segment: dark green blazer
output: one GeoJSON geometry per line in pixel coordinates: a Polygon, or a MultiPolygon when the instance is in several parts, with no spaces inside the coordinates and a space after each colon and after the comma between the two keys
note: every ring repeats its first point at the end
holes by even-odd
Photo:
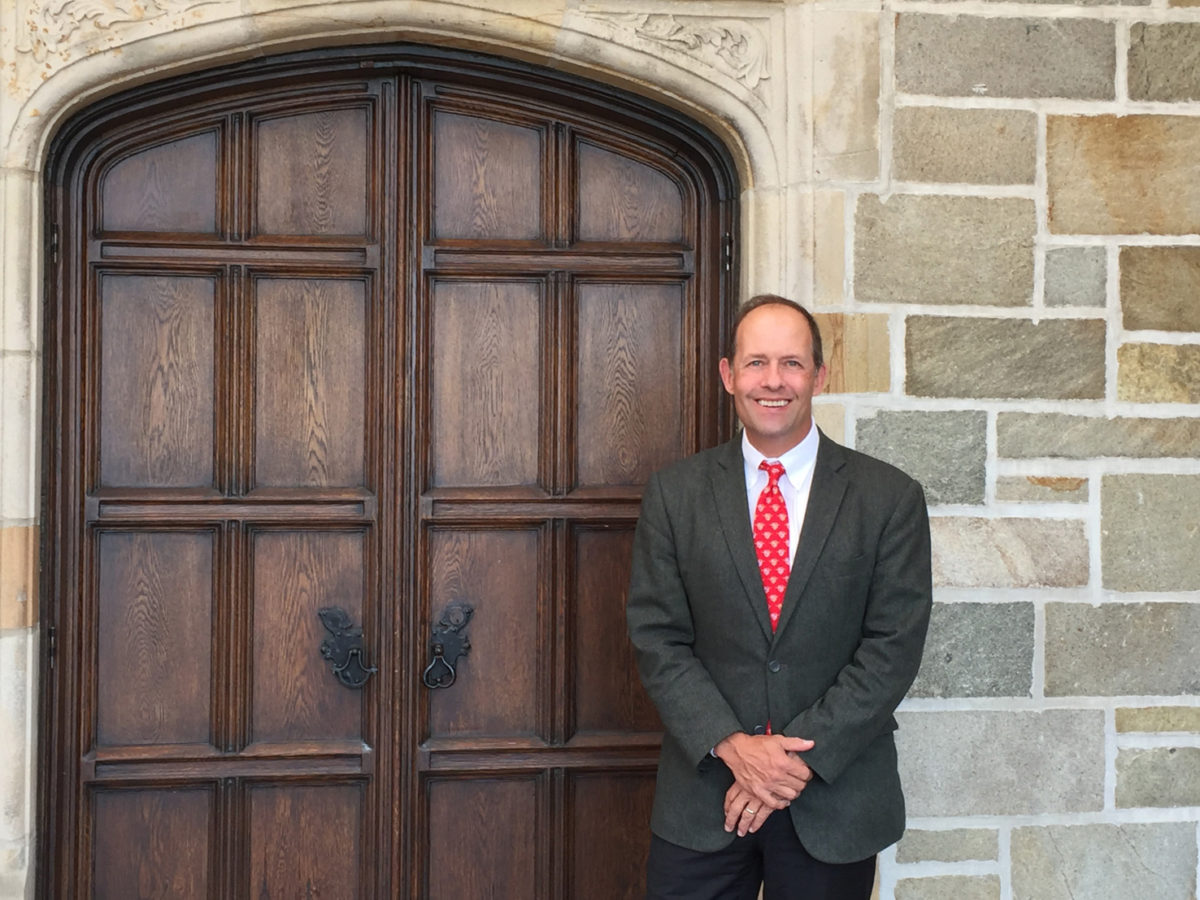
{"type": "Polygon", "coordinates": [[[894,743],[895,711],[918,672],[931,606],[930,531],[923,492],[916,481],[888,464],[843,447],[821,434],[810,496],[777,631],[772,635],[753,545],[740,438],[676,463],[650,477],[635,536],[627,618],[641,677],[665,725],[651,826],[662,839],[699,851],[717,850],[734,840],[724,831],[723,797],[733,778],[727,767],[708,752],[731,732],[760,732],[769,720],[774,732],[815,740],[814,749],[802,755],[816,776],[787,811],[804,846],[816,858],[837,864],[867,858],[900,838],[905,818],[894,743]]]}

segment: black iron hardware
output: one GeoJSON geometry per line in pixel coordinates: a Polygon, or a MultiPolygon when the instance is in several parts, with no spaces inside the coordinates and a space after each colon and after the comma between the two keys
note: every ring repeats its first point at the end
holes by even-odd
{"type": "Polygon", "coordinates": [[[432,632],[431,647],[433,658],[423,673],[423,682],[430,689],[449,688],[457,678],[456,666],[460,657],[468,655],[471,645],[465,629],[473,614],[473,607],[463,602],[446,607],[432,632]]]}
{"type": "Polygon", "coordinates": [[[338,607],[326,607],[319,610],[318,614],[324,626],[332,636],[323,640],[320,646],[320,653],[329,663],[334,674],[344,686],[355,689],[362,688],[373,673],[377,672],[377,668],[368,666],[365,661],[362,629],[354,624],[346,611],[338,607]]]}

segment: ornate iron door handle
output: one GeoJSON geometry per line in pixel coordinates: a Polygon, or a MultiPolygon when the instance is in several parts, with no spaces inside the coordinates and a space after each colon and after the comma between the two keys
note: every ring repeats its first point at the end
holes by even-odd
{"type": "Polygon", "coordinates": [[[320,653],[328,662],[335,676],[344,686],[354,689],[363,688],[372,673],[377,673],[377,668],[368,666],[365,660],[362,629],[354,625],[348,613],[340,607],[326,607],[319,610],[318,614],[324,626],[332,635],[321,642],[320,653]]]}
{"type": "Polygon", "coordinates": [[[448,688],[455,682],[457,675],[456,668],[459,658],[468,655],[471,646],[465,628],[473,614],[473,607],[464,603],[447,606],[432,632],[431,644],[432,660],[423,672],[423,682],[429,689],[448,688]]]}

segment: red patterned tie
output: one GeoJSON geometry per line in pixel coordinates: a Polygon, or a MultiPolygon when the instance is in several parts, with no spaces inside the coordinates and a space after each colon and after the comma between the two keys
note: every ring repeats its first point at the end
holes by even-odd
{"type": "Polygon", "coordinates": [[[776,630],[790,571],[788,517],[786,506],[777,481],[785,470],[781,462],[769,463],[763,460],[758,467],[768,473],[768,483],[759,496],[756,506],[753,526],[757,559],[767,599],[772,631],[776,630]]]}

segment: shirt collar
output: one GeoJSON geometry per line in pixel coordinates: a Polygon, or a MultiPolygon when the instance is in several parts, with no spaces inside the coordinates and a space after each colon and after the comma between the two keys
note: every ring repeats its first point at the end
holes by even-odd
{"type": "MultiPolygon", "coordinates": [[[[813,421],[808,433],[803,440],[778,457],[778,461],[782,463],[785,469],[785,476],[795,483],[795,478],[807,468],[812,467],[815,463],[819,442],[819,430],[813,421]]],[[[742,440],[742,450],[748,484],[752,484],[759,477],[759,464],[767,458],[751,444],[743,429],[742,440]]]]}

